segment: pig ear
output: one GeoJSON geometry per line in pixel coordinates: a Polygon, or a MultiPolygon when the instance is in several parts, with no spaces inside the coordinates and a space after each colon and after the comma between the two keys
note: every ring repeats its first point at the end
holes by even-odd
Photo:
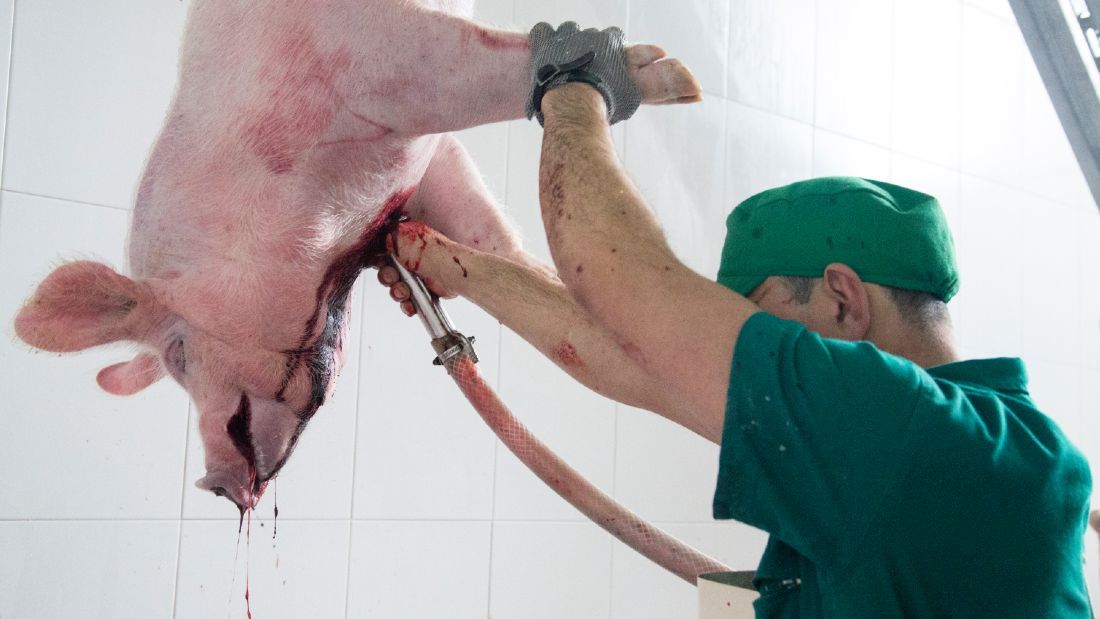
{"type": "Polygon", "coordinates": [[[147,287],[116,272],[104,264],[88,261],[75,261],[59,267],[44,280],[16,317],[15,329],[18,336],[32,346],[52,352],[72,352],[98,345],[139,336],[141,327],[147,326],[157,304],[147,287]]]}
{"type": "Polygon", "coordinates": [[[101,388],[111,394],[123,396],[131,395],[140,391],[163,377],[165,371],[158,357],[149,353],[141,353],[130,361],[112,365],[101,370],[97,376],[97,382],[101,388]]]}

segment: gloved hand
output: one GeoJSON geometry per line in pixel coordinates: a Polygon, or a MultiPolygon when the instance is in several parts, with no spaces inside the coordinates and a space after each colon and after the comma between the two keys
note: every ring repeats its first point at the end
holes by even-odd
{"type": "Polygon", "coordinates": [[[607,102],[609,120],[613,124],[630,117],[640,105],[642,99],[640,91],[629,74],[624,48],[623,32],[615,26],[601,31],[594,29],[580,30],[575,22],[564,22],[557,30],[545,22],[538,23],[529,34],[531,53],[532,94],[528,101],[527,118],[536,117],[542,125],[541,100],[546,91],[569,82],[586,82],[597,88],[607,102]]]}

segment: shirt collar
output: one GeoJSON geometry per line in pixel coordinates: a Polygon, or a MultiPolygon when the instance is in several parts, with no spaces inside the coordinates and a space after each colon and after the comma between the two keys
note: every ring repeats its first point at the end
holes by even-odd
{"type": "Polygon", "coordinates": [[[998,358],[967,360],[931,367],[926,370],[933,377],[957,383],[965,383],[990,389],[1001,392],[1016,392],[1027,393],[1028,376],[1023,361],[1018,358],[998,358]]]}

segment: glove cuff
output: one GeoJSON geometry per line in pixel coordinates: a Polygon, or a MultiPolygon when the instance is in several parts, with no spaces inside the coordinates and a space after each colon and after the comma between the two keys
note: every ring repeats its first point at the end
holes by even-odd
{"type": "Polygon", "coordinates": [[[559,86],[569,83],[585,83],[594,87],[603,97],[607,108],[608,118],[612,117],[612,104],[609,89],[600,77],[595,74],[585,70],[595,57],[594,52],[589,52],[572,61],[560,65],[552,64],[544,65],[537,70],[535,85],[528,106],[527,115],[528,119],[535,117],[541,125],[545,124],[541,108],[541,103],[545,93],[559,86]]]}

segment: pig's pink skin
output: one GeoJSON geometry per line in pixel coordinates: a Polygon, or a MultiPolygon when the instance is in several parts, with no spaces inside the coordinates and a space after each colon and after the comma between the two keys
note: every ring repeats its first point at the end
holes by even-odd
{"type": "Polygon", "coordinates": [[[149,284],[168,315],[143,338],[197,404],[208,473],[198,486],[225,494],[241,507],[248,503],[251,467],[257,469],[253,501],[286,460],[305,422],[327,396],[341,364],[348,308],[343,298],[362,263],[360,254],[393,210],[400,209],[462,242],[519,258],[520,249],[461,146],[444,132],[522,116],[527,92],[528,52],[525,35],[485,29],[466,20],[473,2],[412,3],[396,0],[294,0],[273,4],[226,0],[195,1],[183,45],[178,92],[138,189],[128,254],[134,278],[149,284]],[[225,428],[239,411],[242,393],[249,400],[255,463],[248,462],[225,428]],[[330,274],[337,262],[349,268],[330,274]]]}

